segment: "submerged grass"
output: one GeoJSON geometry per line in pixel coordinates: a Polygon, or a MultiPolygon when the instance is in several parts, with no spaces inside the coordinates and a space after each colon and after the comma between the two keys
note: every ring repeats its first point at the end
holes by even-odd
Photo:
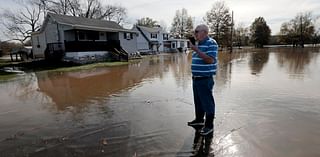
{"type": "MultiPolygon", "coordinates": [[[[6,60],[1,60],[0,58],[0,69],[6,67],[19,67],[23,69],[23,71],[27,71],[48,72],[65,72],[83,70],[88,70],[101,67],[105,67],[120,66],[127,65],[133,63],[140,62],[141,60],[148,59],[158,59],[158,56],[155,56],[151,55],[149,56],[145,56],[139,59],[130,60],[127,62],[102,62],[87,64],[82,65],[65,62],[49,62],[45,60],[34,61],[30,62],[22,62],[16,63],[6,60]]],[[[13,78],[18,75],[10,73],[0,71],[0,80],[5,80],[13,78]]]]}
{"type": "Polygon", "coordinates": [[[17,75],[16,74],[8,73],[0,71],[0,81],[5,81],[16,77],[17,75]]]}
{"type": "Polygon", "coordinates": [[[12,62],[10,60],[0,59],[0,67],[4,67],[12,64],[12,62]]]}

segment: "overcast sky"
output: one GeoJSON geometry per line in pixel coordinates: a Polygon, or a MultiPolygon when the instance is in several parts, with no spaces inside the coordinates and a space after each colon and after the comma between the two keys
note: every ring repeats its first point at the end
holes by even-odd
{"type": "MultiPolygon", "coordinates": [[[[226,4],[229,8],[229,9],[234,11],[234,17],[236,24],[241,23],[248,27],[254,20],[256,18],[260,16],[264,17],[270,27],[272,31],[272,34],[276,34],[280,31],[280,27],[282,23],[294,18],[298,12],[312,11],[314,16],[320,16],[320,0],[225,0],[226,4]]],[[[164,21],[167,25],[169,27],[177,9],[185,8],[188,10],[188,14],[194,18],[196,24],[203,22],[202,20],[206,12],[210,10],[215,1],[213,0],[133,0],[107,0],[106,2],[113,4],[120,4],[128,9],[129,21],[133,22],[137,19],[143,17],[148,16],[158,21],[164,21]]]]}
{"type": "MultiPolygon", "coordinates": [[[[235,24],[243,23],[247,28],[254,20],[254,19],[260,16],[264,17],[271,29],[273,34],[277,34],[280,30],[280,27],[282,23],[294,18],[298,12],[312,11],[314,16],[320,16],[320,0],[225,0],[226,4],[229,8],[229,9],[234,11],[235,24]]],[[[203,22],[203,18],[206,12],[211,9],[215,1],[216,0],[100,0],[106,4],[117,4],[127,8],[128,12],[127,22],[131,23],[135,23],[137,19],[144,17],[150,17],[160,22],[160,24],[165,24],[169,28],[177,9],[185,8],[188,10],[188,14],[195,20],[195,25],[203,22]]],[[[0,0],[1,10],[4,8],[14,8],[15,3],[7,0],[0,0]]],[[[1,36],[0,39],[4,39],[1,36]]]]}

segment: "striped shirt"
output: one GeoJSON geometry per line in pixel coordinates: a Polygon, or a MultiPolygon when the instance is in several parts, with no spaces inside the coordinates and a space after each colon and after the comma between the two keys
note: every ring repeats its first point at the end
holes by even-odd
{"type": "Polygon", "coordinates": [[[217,66],[218,45],[214,39],[207,37],[204,40],[199,42],[198,45],[199,50],[214,59],[214,63],[213,64],[209,64],[205,63],[203,59],[199,57],[199,55],[195,52],[193,52],[192,57],[192,63],[191,68],[193,77],[194,76],[212,76],[216,74],[217,66]]]}

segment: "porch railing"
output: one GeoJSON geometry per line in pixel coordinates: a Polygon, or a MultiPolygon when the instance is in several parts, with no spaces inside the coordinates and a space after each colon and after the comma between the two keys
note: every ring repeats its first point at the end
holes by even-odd
{"type": "Polygon", "coordinates": [[[65,51],[67,52],[71,52],[88,51],[110,51],[114,49],[115,48],[120,48],[120,41],[118,40],[111,40],[109,41],[66,41],[65,44],[65,51]]]}

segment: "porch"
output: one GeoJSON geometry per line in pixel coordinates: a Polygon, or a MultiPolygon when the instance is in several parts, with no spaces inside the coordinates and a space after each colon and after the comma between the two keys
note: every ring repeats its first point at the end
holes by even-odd
{"type": "Polygon", "coordinates": [[[64,44],[65,48],[65,52],[73,52],[90,51],[113,51],[115,47],[117,49],[121,48],[119,40],[110,40],[108,41],[65,41],[64,44]]]}
{"type": "Polygon", "coordinates": [[[45,55],[47,59],[62,59],[80,63],[87,63],[91,62],[107,60],[108,57],[110,61],[111,60],[128,61],[128,53],[124,50],[121,48],[119,40],[112,40],[108,41],[66,41],[63,43],[51,43],[47,44],[47,47],[45,55]]]}

